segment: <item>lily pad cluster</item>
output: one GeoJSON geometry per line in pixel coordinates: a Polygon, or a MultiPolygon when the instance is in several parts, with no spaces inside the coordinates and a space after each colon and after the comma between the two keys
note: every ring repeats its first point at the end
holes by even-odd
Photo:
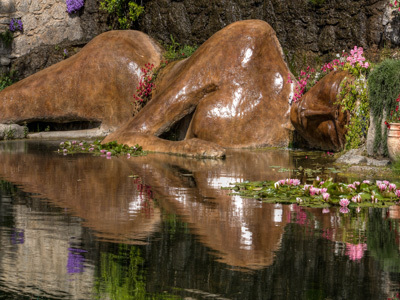
{"type": "Polygon", "coordinates": [[[332,206],[341,206],[340,211],[344,213],[348,212],[350,208],[357,208],[358,210],[363,207],[386,207],[399,204],[400,196],[400,189],[397,189],[397,185],[388,181],[379,181],[373,182],[366,180],[361,182],[357,181],[350,184],[340,183],[336,183],[331,179],[324,181],[317,177],[312,184],[306,184],[302,185],[298,179],[285,179],[274,182],[275,181],[252,182],[246,181],[242,183],[233,183],[234,187],[223,187],[234,191],[234,194],[249,198],[254,198],[271,203],[296,203],[301,206],[326,208],[332,206]]]}
{"type": "Polygon", "coordinates": [[[65,141],[60,143],[60,147],[58,150],[59,153],[63,153],[65,155],[69,154],[82,153],[92,153],[96,155],[107,157],[107,158],[112,156],[125,155],[129,158],[132,156],[142,156],[147,154],[147,152],[143,150],[141,146],[137,145],[133,146],[129,146],[124,144],[119,144],[115,141],[109,142],[110,143],[101,144],[101,140],[97,140],[93,142],[81,141],[65,141]]]}

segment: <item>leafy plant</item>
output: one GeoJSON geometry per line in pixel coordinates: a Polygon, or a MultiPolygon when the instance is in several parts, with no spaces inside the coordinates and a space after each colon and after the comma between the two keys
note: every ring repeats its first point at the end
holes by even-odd
{"type": "Polygon", "coordinates": [[[131,27],[132,23],[136,21],[144,11],[144,7],[140,5],[133,1],[127,0],[101,0],[100,5],[100,9],[107,12],[112,16],[116,16],[118,23],[118,29],[128,29],[131,27]]]}
{"type": "Polygon", "coordinates": [[[79,141],[67,141],[60,143],[60,147],[58,150],[59,153],[63,153],[65,155],[69,154],[82,153],[91,153],[97,155],[109,157],[119,155],[125,155],[129,158],[132,156],[142,156],[147,154],[147,152],[143,151],[141,146],[137,145],[133,146],[129,146],[124,144],[119,144],[115,141],[110,142],[102,145],[100,140],[97,140],[92,143],[85,141],[77,142],[79,141]]]}
{"type": "Polygon", "coordinates": [[[242,183],[233,183],[234,187],[224,187],[224,189],[232,189],[234,193],[244,197],[260,199],[264,202],[273,203],[296,203],[301,206],[318,207],[341,206],[341,212],[345,213],[349,212],[349,208],[374,207],[386,207],[399,204],[400,195],[400,191],[395,184],[388,181],[377,181],[373,183],[367,180],[360,182],[357,181],[351,184],[340,183],[334,183],[332,179],[323,181],[318,178],[311,184],[307,184],[301,185],[299,179],[285,179],[277,181],[252,182],[246,181],[242,183]]]}
{"type": "Polygon", "coordinates": [[[15,133],[15,129],[13,129],[12,130],[11,125],[8,130],[5,131],[5,134],[4,139],[6,140],[10,140],[14,138],[15,133]]]}
{"type": "Polygon", "coordinates": [[[13,39],[14,39],[13,35],[11,31],[7,29],[5,32],[0,33],[0,39],[4,44],[6,47],[10,47],[12,44],[13,39]]]}
{"type": "Polygon", "coordinates": [[[385,156],[388,156],[387,141],[387,130],[382,130],[381,125],[383,120],[387,120],[390,116],[390,112],[395,110],[398,103],[396,100],[398,95],[400,94],[400,60],[387,59],[373,69],[368,78],[369,106],[370,104],[371,112],[375,121],[375,130],[374,151],[378,153],[380,148],[385,156]]]}
{"type": "Polygon", "coordinates": [[[0,75],[0,91],[16,82],[17,80],[16,72],[15,71],[11,71],[11,72],[0,75]]]}
{"type": "Polygon", "coordinates": [[[346,78],[341,84],[342,89],[337,102],[341,107],[342,111],[347,111],[350,115],[350,119],[349,124],[345,125],[347,129],[345,149],[353,149],[357,148],[365,142],[368,131],[370,118],[369,117],[370,112],[367,89],[367,82],[366,77],[362,75],[353,80],[346,78]]]}
{"type": "Polygon", "coordinates": [[[192,45],[187,45],[181,46],[180,43],[176,42],[173,36],[171,35],[170,34],[171,43],[166,45],[165,44],[166,53],[164,54],[164,58],[168,61],[172,61],[180,59],[189,57],[197,50],[198,46],[196,45],[190,46],[192,45]]]}

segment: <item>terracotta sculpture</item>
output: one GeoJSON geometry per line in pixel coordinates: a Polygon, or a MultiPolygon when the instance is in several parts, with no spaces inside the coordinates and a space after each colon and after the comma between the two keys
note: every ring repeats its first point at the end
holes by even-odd
{"type": "Polygon", "coordinates": [[[345,142],[346,126],[349,121],[349,116],[348,112],[343,112],[340,105],[337,103],[341,88],[340,84],[346,77],[351,79],[350,74],[345,71],[335,71],[328,74],[313,87],[297,102],[292,104],[291,113],[291,121],[295,128],[307,142],[309,147],[324,150],[335,151],[339,151],[343,149],[345,142]]]}
{"type": "Polygon", "coordinates": [[[105,130],[118,129],[107,137],[104,142],[115,140],[128,145],[140,144],[146,150],[204,157],[222,157],[226,148],[236,148],[270,146],[288,146],[292,128],[289,117],[290,99],[294,84],[287,81],[290,72],[283,58],[283,53],[274,31],[266,22],[257,20],[235,22],[215,34],[207,41],[189,58],[168,66],[159,81],[152,100],[133,118],[130,103],[141,75],[140,67],[147,63],[159,64],[162,52],[149,37],[137,31],[109,32],[99,36],[82,49],[77,55],[37,73],[0,92],[0,123],[19,123],[36,121],[69,122],[84,120],[100,123],[105,130]],[[185,133],[180,141],[172,141],[158,138],[181,120],[186,122],[185,133]]]}

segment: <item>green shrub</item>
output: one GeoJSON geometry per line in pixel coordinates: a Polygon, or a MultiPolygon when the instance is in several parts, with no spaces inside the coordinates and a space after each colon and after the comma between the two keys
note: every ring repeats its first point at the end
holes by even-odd
{"type": "Polygon", "coordinates": [[[169,61],[172,61],[180,59],[189,57],[197,50],[198,46],[196,45],[190,46],[192,45],[187,45],[181,46],[180,43],[176,42],[172,35],[170,36],[171,42],[171,43],[163,46],[166,48],[166,53],[164,54],[164,58],[169,61]]]}
{"type": "Polygon", "coordinates": [[[384,130],[383,135],[381,125],[383,120],[387,120],[391,111],[395,110],[397,97],[400,93],[400,60],[389,59],[384,61],[376,67],[374,69],[370,74],[368,79],[369,99],[371,112],[375,121],[375,130],[374,151],[379,153],[379,149],[382,149],[384,155],[388,156],[387,143],[387,130],[384,130]]]}
{"type": "Polygon", "coordinates": [[[13,34],[10,30],[6,30],[5,32],[0,33],[0,39],[6,47],[10,47],[12,45],[13,39],[13,34]]]}
{"type": "Polygon", "coordinates": [[[134,21],[135,22],[144,11],[144,7],[140,5],[133,1],[127,0],[100,0],[100,9],[107,12],[112,16],[116,17],[118,22],[117,28],[121,29],[129,29],[134,21]]]}
{"type": "Polygon", "coordinates": [[[0,75],[0,91],[11,85],[17,81],[16,73],[15,71],[11,71],[11,72],[4,74],[0,75]]]}

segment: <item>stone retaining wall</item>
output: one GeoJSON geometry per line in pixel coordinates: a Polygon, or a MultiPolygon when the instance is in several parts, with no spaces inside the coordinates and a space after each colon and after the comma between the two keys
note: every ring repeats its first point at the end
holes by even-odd
{"type": "MultiPolygon", "coordinates": [[[[18,31],[14,32],[14,39],[11,47],[7,47],[0,41],[0,62],[3,70],[8,69],[19,58],[29,55],[32,51],[36,51],[37,55],[40,56],[42,61],[47,61],[49,49],[53,49],[60,54],[58,59],[63,59],[63,50],[67,47],[73,45],[79,46],[84,44],[100,33],[106,30],[105,19],[107,17],[98,12],[98,5],[96,0],[85,0],[85,6],[78,13],[72,14],[67,14],[65,0],[1,0],[0,7],[0,32],[4,32],[8,28],[11,18],[21,19],[24,27],[23,32],[18,31]],[[43,48],[44,52],[39,49],[43,48]]],[[[31,74],[23,74],[25,70],[19,70],[24,77],[31,74]]],[[[30,61],[24,63],[28,68],[30,61]]],[[[31,70],[27,73],[32,73],[36,70],[31,70]]]]}

